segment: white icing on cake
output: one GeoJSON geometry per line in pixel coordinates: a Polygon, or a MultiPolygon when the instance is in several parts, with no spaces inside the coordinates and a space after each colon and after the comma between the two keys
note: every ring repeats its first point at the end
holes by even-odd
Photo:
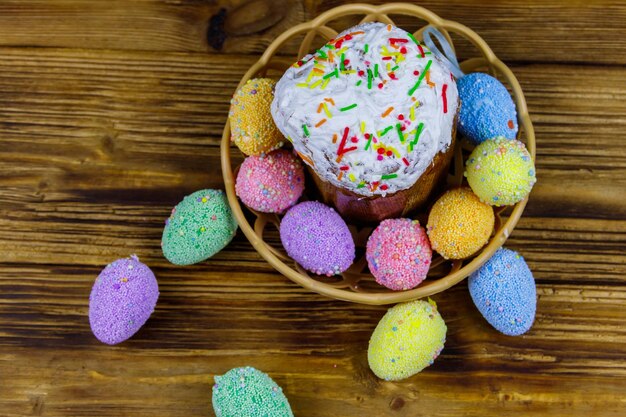
{"type": "Polygon", "coordinates": [[[380,23],[365,23],[344,31],[312,55],[308,55],[288,69],[277,84],[271,110],[276,125],[291,142],[304,161],[313,168],[320,178],[337,186],[364,196],[384,195],[411,187],[431,163],[436,154],[447,149],[451,142],[451,135],[458,104],[458,96],[456,84],[450,72],[426,47],[402,29],[380,23]]]}

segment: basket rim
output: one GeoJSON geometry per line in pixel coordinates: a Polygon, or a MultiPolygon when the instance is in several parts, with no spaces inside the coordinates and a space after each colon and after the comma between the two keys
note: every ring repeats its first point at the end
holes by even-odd
{"type": "MultiPolygon", "coordinates": [[[[514,205],[510,215],[490,240],[472,260],[457,270],[439,279],[425,282],[413,289],[404,291],[375,293],[356,292],[323,283],[300,273],[286,264],[274,254],[246,219],[235,192],[235,183],[230,156],[230,121],[226,120],[220,148],[222,173],[228,201],[241,230],[258,253],[281,274],[308,290],[336,299],[370,305],[383,305],[414,300],[439,293],[459,283],[485,263],[505,242],[521,217],[529,197],[514,205]]],[[[260,58],[246,71],[236,89],[260,72],[268,67],[277,48],[292,37],[307,31],[314,36],[322,26],[334,32],[335,31],[323,25],[330,20],[352,14],[371,16],[378,18],[389,13],[413,16],[424,20],[441,30],[449,38],[448,31],[456,33],[469,40],[482,53],[484,57],[468,59],[460,64],[465,73],[477,68],[487,67],[503,76],[512,89],[519,123],[525,134],[527,148],[536,162],[536,149],[534,129],[528,111],[523,91],[512,71],[501,61],[495,55],[483,39],[471,29],[457,22],[443,19],[432,12],[420,6],[406,3],[389,3],[377,6],[363,3],[356,3],[336,7],[321,14],[315,18],[292,27],[281,34],[270,44],[260,58]]],[[[521,127],[518,132],[518,140],[522,133],[521,127]]]]}

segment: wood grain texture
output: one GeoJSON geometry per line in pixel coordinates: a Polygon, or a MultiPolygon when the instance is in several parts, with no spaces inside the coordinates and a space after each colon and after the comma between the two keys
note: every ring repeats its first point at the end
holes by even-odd
{"type": "MultiPolygon", "coordinates": [[[[258,19],[244,19],[239,12],[235,18],[234,10],[246,9],[251,0],[223,0],[215,1],[193,0],[1,0],[0,5],[0,46],[54,47],[164,51],[190,51],[216,53],[207,41],[210,18],[224,8],[231,27],[242,28],[228,33],[221,52],[234,53],[261,53],[274,38],[288,27],[309,19],[320,13],[338,5],[358,1],[330,0],[257,0],[246,14],[259,15],[258,19]],[[261,30],[265,25],[258,26],[251,24],[271,20],[256,10],[262,4],[261,10],[277,3],[285,15],[272,27],[261,30]],[[254,36],[240,35],[248,26],[252,26],[254,36]]],[[[506,61],[587,63],[609,65],[626,65],[626,14],[622,2],[610,0],[598,0],[591,2],[584,0],[493,0],[489,1],[463,0],[452,2],[445,0],[428,0],[417,3],[444,18],[461,22],[473,29],[486,40],[500,58],[506,61]],[[510,42],[512,33],[518,42],[510,42]]],[[[411,30],[416,22],[400,17],[397,23],[411,30]]],[[[284,49],[285,54],[294,54],[298,46],[293,42],[284,49]]],[[[344,20],[337,23],[340,29],[357,22],[344,20]]],[[[379,4],[386,2],[378,0],[368,3],[379,4]]]]}
{"type": "MultiPolygon", "coordinates": [[[[203,22],[227,2],[175,1],[94,2],[74,1],[0,1],[0,102],[0,416],[211,416],[210,391],[213,376],[236,366],[253,365],[269,373],[284,389],[297,416],[488,416],[517,415],[624,416],[626,384],[626,159],[623,134],[626,123],[626,70],[619,32],[626,5],[611,3],[613,19],[598,25],[599,6],[587,7],[575,2],[546,2],[529,16],[527,4],[492,2],[487,6],[466,0],[453,7],[437,1],[425,4],[437,12],[489,33],[489,43],[506,55],[525,92],[537,134],[537,183],[524,216],[506,245],[523,253],[537,279],[539,299],[536,323],[528,334],[517,338],[500,335],[487,324],[473,306],[465,282],[434,297],[449,327],[447,345],[436,364],[417,376],[395,384],[376,379],[366,365],[367,340],[386,308],[338,302],[307,292],[273,271],[255,252],[240,232],[228,248],[206,263],[180,268],[165,262],[159,247],[164,218],[183,196],[203,187],[220,187],[219,141],[228,110],[228,101],[240,77],[256,58],[254,54],[270,37],[253,36],[256,48],[212,55],[188,30],[204,31],[203,22]],[[104,264],[134,252],[155,271],[162,291],[157,309],[146,326],[131,340],[116,347],[103,346],[91,335],[87,318],[88,295],[95,277],[104,264]],[[543,37],[539,53],[527,59],[526,38],[538,36],[535,19],[551,20],[559,16],[571,27],[588,29],[591,44],[612,44],[617,53],[597,66],[599,55],[562,59],[580,39],[562,29],[554,31],[568,40],[557,47],[543,37]],[[101,31],[122,21],[136,30],[101,31]],[[153,20],[163,23],[158,33],[147,30],[153,20]],[[43,32],[55,26],[63,29],[45,39],[43,32]]],[[[303,2],[297,7],[309,14],[331,7],[334,3],[303,2]]]]}

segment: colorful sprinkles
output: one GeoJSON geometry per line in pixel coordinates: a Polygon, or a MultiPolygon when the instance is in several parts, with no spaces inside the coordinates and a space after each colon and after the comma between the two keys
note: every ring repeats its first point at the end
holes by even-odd
{"type": "MultiPolygon", "coordinates": [[[[427,57],[430,53],[413,35],[390,25],[371,23],[345,32],[325,44],[313,54],[294,64],[294,68],[302,68],[295,78],[302,82],[293,83],[296,87],[308,89],[323,89],[329,86],[327,97],[316,98],[313,117],[303,119],[300,140],[327,140],[335,146],[336,157],[333,161],[342,166],[326,168],[326,172],[332,172],[334,180],[352,184],[350,189],[367,189],[366,196],[376,192],[384,195],[391,185],[387,182],[406,175],[406,168],[419,159],[412,155],[420,139],[429,128],[430,119],[425,119],[418,110],[426,100],[421,93],[417,98],[413,96],[420,87],[436,88],[433,78],[441,82],[440,67],[427,57]],[[379,111],[379,120],[372,120],[368,114],[371,104],[359,102],[360,95],[351,96],[350,102],[346,100],[346,95],[332,96],[334,85],[345,91],[346,82],[352,88],[365,93],[379,90],[392,91],[401,83],[395,84],[400,80],[408,88],[409,104],[402,107],[389,105],[379,111]],[[375,167],[364,176],[363,161],[355,157],[361,152],[374,152],[374,160],[382,163],[380,169],[375,167]],[[360,43],[371,30],[380,30],[380,35],[376,44],[360,43]],[[397,160],[398,164],[390,171],[388,160],[397,160]],[[333,116],[347,122],[342,126],[334,121],[333,116]],[[431,79],[431,68],[435,69],[437,75],[431,79]],[[345,155],[355,152],[345,161],[345,155]],[[387,122],[380,126],[384,118],[387,122]]],[[[447,100],[450,92],[447,82],[437,86],[441,97],[437,105],[443,115],[449,112],[447,100]]],[[[314,152],[309,150],[305,162],[316,170],[314,152]]]]}
{"type": "Polygon", "coordinates": [[[413,95],[414,93],[420,85],[426,74],[429,70],[433,60],[429,60],[424,69],[419,76],[419,77],[414,86],[408,91],[408,95],[413,95]]]}
{"type": "Polygon", "coordinates": [[[339,109],[341,110],[339,111],[344,112],[350,110],[357,107],[357,103],[354,103],[350,105],[339,109]]]}

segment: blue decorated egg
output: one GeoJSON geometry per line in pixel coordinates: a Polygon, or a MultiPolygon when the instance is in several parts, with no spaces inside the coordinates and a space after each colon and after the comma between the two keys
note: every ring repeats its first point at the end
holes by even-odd
{"type": "Polygon", "coordinates": [[[534,322],[536,309],[536,288],[533,276],[523,257],[513,250],[500,248],[495,253],[484,265],[469,277],[469,290],[474,303],[485,319],[497,330],[506,335],[515,336],[520,335],[528,331],[534,322]]]}
{"type": "Polygon", "coordinates": [[[458,92],[461,103],[457,126],[460,133],[469,138],[475,145],[489,139],[500,136],[509,139],[515,139],[518,129],[516,108],[511,96],[503,84],[495,78],[485,73],[471,73],[464,76],[457,81],[458,92]]]}

